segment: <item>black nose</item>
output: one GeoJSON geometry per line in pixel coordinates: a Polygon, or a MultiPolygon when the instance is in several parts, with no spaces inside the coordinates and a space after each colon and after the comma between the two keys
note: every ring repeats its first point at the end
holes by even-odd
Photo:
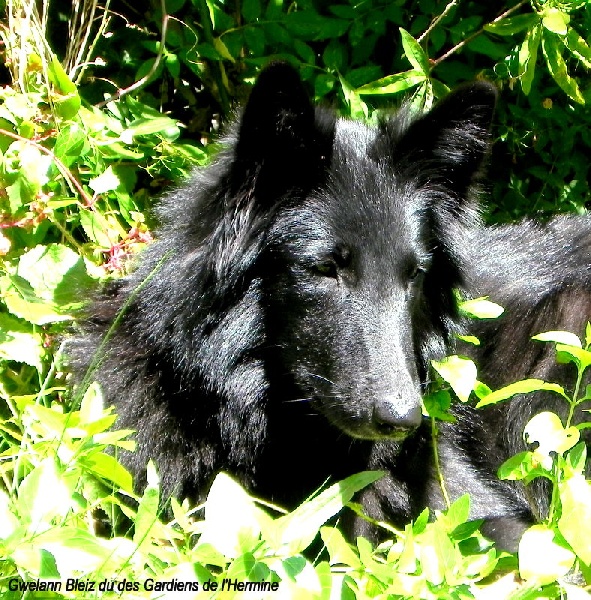
{"type": "Polygon", "coordinates": [[[391,395],[379,399],[375,402],[372,417],[373,425],[380,434],[386,436],[399,436],[409,434],[420,425],[422,417],[422,413],[420,404],[406,404],[398,397],[391,395]]]}

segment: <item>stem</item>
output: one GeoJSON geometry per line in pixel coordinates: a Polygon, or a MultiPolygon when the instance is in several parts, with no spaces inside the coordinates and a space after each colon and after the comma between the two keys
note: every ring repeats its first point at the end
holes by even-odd
{"type": "Polygon", "coordinates": [[[156,265],[152,270],[137,286],[123,303],[111,325],[101,340],[90,361],[90,363],[72,399],[72,406],[73,410],[78,410],[81,404],[83,397],[90,385],[94,380],[94,374],[99,369],[105,358],[107,346],[133,302],[141,291],[159,271],[162,266],[173,253],[172,249],[164,254],[156,265]]]}
{"type": "Polygon", "coordinates": [[[436,421],[434,417],[431,417],[431,433],[433,452],[435,466],[440,487],[446,507],[449,509],[451,503],[447,491],[443,474],[440,463],[437,443],[438,431],[436,421]]]}
{"type": "Polygon", "coordinates": [[[86,207],[91,207],[93,203],[92,197],[84,190],[82,186],[70,171],[56,156],[52,151],[32,140],[11,132],[0,127],[0,135],[5,135],[15,140],[27,143],[33,146],[51,158],[62,175],[76,190],[84,200],[86,207]]]}
{"type": "MultiPolygon", "coordinates": [[[[455,46],[438,58],[433,60],[432,67],[433,69],[439,64],[455,53],[467,44],[484,32],[484,27],[483,27],[460,42],[455,46]]],[[[494,19],[490,24],[496,23],[505,18],[529,2],[529,0],[521,0],[520,2],[503,13],[494,19]]]]}
{"type": "Polygon", "coordinates": [[[441,14],[433,20],[427,29],[417,40],[420,44],[424,40],[439,23],[442,19],[443,20],[452,9],[459,4],[461,0],[452,0],[445,8],[441,14]]]}
{"type": "MultiPolygon", "coordinates": [[[[109,234],[109,226],[104,216],[100,212],[95,209],[93,199],[83,188],[81,184],[71,172],[57,157],[52,151],[32,140],[11,132],[0,127],[0,135],[5,135],[15,140],[27,143],[33,146],[41,152],[50,157],[64,178],[78,193],[84,201],[84,204],[80,203],[82,207],[92,211],[101,222],[103,229],[110,241],[111,245],[114,245],[109,234]]],[[[72,245],[80,250],[80,246],[66,229],[60,224],[56,220],[52,220],[52,223],[57,226],[66,239],[68,239],[72,245]]],[[[120,226],[120,233],[122,237],[125,233],[120,226]]]]}
{"type": "Polygon", "coordinates": [[[552,490],[551,499],[548,516],[548,523],[552,524],[554,516],[555,509],[558,503],[558,488],[560,472],[557,462],[557,458],[555,456],[553,459],[553,467],[554,477],[552,483],[552,490]]]}
{"type": "Polygon", "coordinates": [[[566,423],[566,429],[570,426],[574,413],[575,409],[579,403],[577,399],[579,394],[583,376],[585,370],[579,368],[578,371],[576,385],[573,393],[572,398],[569,402],[569,412],[566,423]]]}
{"type": "MultiPolygon", "coordinates": [[[[214,61],[209,64],[219,93],[220,104],[225,117],[230,109],[230,103],[225,85],[224,84],[223,69],[221,61],[214,61]]],[[[215,48],[214,39],[214,31],[208,6],[205,0],[198,0],[195,4],[198,10],[199,15],[203,32],[206,42],[215,48]]]]}
{"type": "Polygon", "coordinates": [[[169,16],[166,12],[165,0],[161,0],[162,10],[163,18],[162,16],[161,35],[160,44],[158,53],[154,62],[148,73],[143,77],[127,88],[117,90],[117,92],[108,98],[96,104],[96,106],[100,108],[113,101],[119,100],[123,96],[128,94],[141,88],[148,83],[156,72],[159,66],[165,50],[165,46],[169,17],[169,16]]]}

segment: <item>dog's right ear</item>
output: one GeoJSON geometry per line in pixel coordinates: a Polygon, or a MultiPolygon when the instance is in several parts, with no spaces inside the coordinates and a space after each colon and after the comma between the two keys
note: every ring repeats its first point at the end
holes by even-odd
{"type": "Polygon", "coordinates": [[[315,111],[297,72],[288,63],[273,63],[263,70],[253,88],[240,120],[232,170],[232,186],[235,192],[248,190],[255,193],[259,200],[272,201],[282,196],[290,189],[304,189],[312,183],[310,179],[318,172],[318,167],[325,159],[321,137],[315,125],[315,111]]]}

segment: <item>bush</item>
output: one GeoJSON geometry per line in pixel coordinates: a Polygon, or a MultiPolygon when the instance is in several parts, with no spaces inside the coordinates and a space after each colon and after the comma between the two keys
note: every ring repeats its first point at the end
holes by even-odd
{"type": "MultiPolygon", "coordinates": [[[[552,466],[545,474],[534,470],[531,454],[516,458],[503,473],[514,478],[553,477],[557,506],[549,521],[530,532],[518,559],[498,554],[466,520],[468,500],[463,498],[429,524],[426,514],[397,534],[396,541],[374,550],[364,541],[351,548],[333,527],[320,530],[330,558],[314,563],[301,555],[314,534],[371,474],[329,489],[291,515],[271,519],[229,481],[221,478],[211,494],[230,488],[238,503],[223,514],[245,514],[246,538],[239,534],[242,524],[220,522],[206,512],[204,521],[194,520],[191,508],[175,505],[175,521],[163,524],[155,513],[159,498],[155,479],[133,511],[114,492],[132,493],[131,479],[105,447],[128,447],[127,433],[108,430],[116,417],[101,408],[100,393],[92,387],[82,399],[70,395],[61,343],[95,282],[125,273],[129,258],[151,240],[153,199],[197,165],[206,164],[216,149],[215,139],[265,63],[278,58],[295,62],[316,101],[334,105],[345,115],[368,119],[405,98],[423,109],[460,81],[486,76],[501,88],[488,217],[497,222],[535,213],[543,217],[558,211],[583,212],[589,199],[590,86],[591,49],[583,36],[591,29],[591,4],[583,0],[535,0],[499,5],[452,0],[444,7],[435,1],[283,2],[201,0],[151,1],[145,12],[125,3],[67,2],[0,1],[7,18],[0,26],[2,36],[0,106],[0,440],[2,489],[0,502],[0,587],[14,577],[31,581],[57,575],[116,583],[87,597],[117,594],[117,585],[170,578],[198,581],[247,578],[289,581],[289,596],[327,596],[331,581],[336,598],[418,595],[422,597],[471,597],[492,584],[492,594],[525,597],[580,594],[560,578],[571,567],[578,564],[586,577],[588,529],[575,527],[577,513],[589,516],[588,485],[582,478],[583,451],[570,424],[559,425],[552,416],[531,426],[529,435],[552,431],[541,465],[552,466]],[[112,528],[125,516],[136,524],[129,537],[101,538],[96,513],[112,528]],[[199,536],[203,530],[216,532],[205,545],[199,536]],[[537,565],[542,547],[549,561],[537,565]],[[514,581],[517,567],[525,583],[514,581]]],[[[474,389],[475,374],[460,387],[449,381],[464,396],[474,389]]],[[[432,417],[445,415],[444,407],[429,399],[432,417]]],[[[82,597],[76,589],[44,597],[82,597]]],[[[149,598],[153,589],[129,592],[149,598]]],[[[8,590],[5,597],[21,597],[21,592],[8,590]]]]}

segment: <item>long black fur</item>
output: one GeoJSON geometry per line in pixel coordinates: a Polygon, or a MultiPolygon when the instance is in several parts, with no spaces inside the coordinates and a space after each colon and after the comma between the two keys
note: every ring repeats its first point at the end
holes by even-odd
{"type": "MultiPolygon", "coordinates": [[[[75,366],[83,374],[124,302],[132,299],[94,374],[119,413],[119,426],[137,429],[138,450],[122,457],[142,488],[146,464],[152,457],[159,468],[164,494],[202,500],[216,472],[224,470],[239,478],[252,492],[291,507],[328,479],[335,480],[364,469],[383,469],[388,473],[359,498],[370,516],[400,525],[427,506],[442,507],[425,426],[420,424],[420,396],[427,379],[428,361],[448,351],[458,322],[454,289],[487,296],[507,306],[506,317],[482,329],[483,379],[494,387],[524,375],[552,378],[555,364],[528,337],[544,329],[565,327],[580,333],[590,310],[588,253],[590,229],[586,219],[558,219],[545,228],[529,222],[499,229],[481,228],[474,196],[487,152],[496,92],[488,83],[474,83],[453,93],[420,119],[404,111],[374,128],[336,118],[333,113],[312,107],[296,73],[285,64],[273,64],[262,73],[236,126],[217,161],[163,201],[158,239],[141,257],[134,273],[109,289],[92,307],[92,316],[72,350],[75,366]]],[[[544,506],[544,489],[531,501],[521,489],[497,481],[493,473],[503,458],[520,448],[522,427],[535,410],[549,406],[550,398],[538,396],[483,413],[466,410],[458,425],[446,425],[441,436],[441,460],[452,496],[470,491],[474,517],[488,519],[490,533],[507,547],[544,506]]],[[[372,534],[362,521],[351,522],[352,533],[372,534]]]]}

